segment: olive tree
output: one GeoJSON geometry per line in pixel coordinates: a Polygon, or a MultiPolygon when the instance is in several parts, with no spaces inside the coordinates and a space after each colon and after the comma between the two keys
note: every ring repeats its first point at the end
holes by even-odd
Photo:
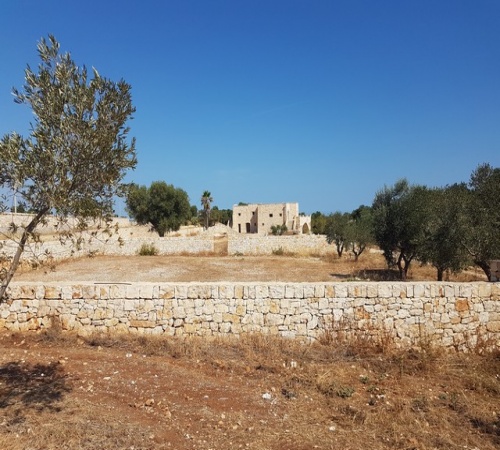
{"type": "Polygon", "coordinates": [[[154,230],[162,237],[169,231],[176,231],[191,218],[191,207],[187,193],[183,190],[167,183],[163,181],[154,181],[149,188],[133,184],[129,188],[126,201],[127,212],[140,224],[150,224],[154,230]]]}
{"type": "Polygon", "coordinates": [[[500,168],[494,168],[488,164],[482,164],[476,168],[471,175],[469,183],[469,195],[466,199],[467,213],[466,231],[463,235],[462,243],[473,262],[483,270],[488,280],[491,280],[491,274],[490,261],[494,259],[500,259],[500,168]]]}
{"type": "Polygon", "coordinates": [[[428,189],[426,206],[427,216],[423,226],[423,240],[418,252],[418,259],[423,263],[429,263],[437,269],[437,280],[442,282],[445,272],[457,273],[470,265],[471,261],[462,242],[467,233],[468,209],[466,205],[469,193],[465,184],[457,184],[444,188],[428,189]]]}
{"type": "Polygon", "coordinates": [[[424,238],[424,228],[423,224],[427,217],[426,208],[426,188],[421,186],[410,186],[406,179],[401,179],[391,187],[386,187],[377,193],[373,202],[373,228],[375,240],[381,249],[389,266],[397,265],[399,271],[400,279],[406,280],[411,262],[417,257],[424,238]]]}
{"type": "Polygon", "coordinates": [[[326,225],[325,229],[326,233],[326,239],[329,244],[334,243],[336,247],[337,253],[339,258],[341,258],[344,250],[348,242],[348,223],[350,219],[350,214],[348,213],[335,212],[327,217],[326,225]]]}
{"type": "Polygon", "coordinates": [[[373,221],[372,208],[362,205],[352,212],[350,219],[347,224],[347,234],[348,247],[354,256],[354,260],[358,261],[359,257],[366,248],[366,247],[374,242],[373,231],[373,221]]]}
{"type": "Polygon", "coordinates": [[[5,135],[0,142],[0,186],[14,193],[33,212],[29,222],[18,231],[17,247],[1,277],[0,299],[4,299],[6,290],[19,264],[21,256],[28,242],[36,237],[36,229],[51,213],[63,221],[69,216],[78,218],[82,226],[91,218],[110,218],[113,211],[114,196],[124,194],[122,180],[127,170],[136,166],[135,139],[128,140],[129,128],[125,125],[135,111],[132,102],[130,85],[122,80],[115,82],[103,77],[94,69],[89,73],[86,67],[77,65],[69,53],[60,53],[60,45],[52,35],[46,40],[42,38],[37,46],[40,60],[37,72],[27,66],[25,73],[25,85],[20,89],[13,89],[14,101],[31,107],[33,117],[28,136],[24,137],[15,132],[5,135]]]}

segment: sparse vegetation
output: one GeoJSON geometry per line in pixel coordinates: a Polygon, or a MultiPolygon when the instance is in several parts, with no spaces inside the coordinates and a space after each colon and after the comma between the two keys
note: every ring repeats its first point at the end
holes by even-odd
{"type": "Polygon", "coordinates": [[[158,255],[159,251],[158,250],[152,243],[144,243],[139,250],[138,254],[141,256],[154,256],[158,255]]]}
{"type": "Polygon", "coordinates": [[[149,448],[238,448],[246,445],[258,449],[300,448],[441,449],[468,449],[495,450],[500,444],[500,377],[500,353],[487,353],[482,355],[446,353],[417,346],[410,352],[387,345],[383,347],[363,336],[345,335],[337,340],[309,343],[263,335],[247,335],[240,338],[191,338],[97,335],[81,338],[60,332],[56,330],[38,334],[1,334],[0,394],[2,425],[0,429],[0,447],[18,450],[30,447],[35,431],[38,448],[149,448]],[[265,392],[270,400],[262,399],[265,392]]]}
{"type": "Polygon", "coordinates": [[[284,235],[288,230],[287,226],[284,224],[280,225],[275,225],[271,226],[271,231],[272,235],[279,236],[284,235]]]}

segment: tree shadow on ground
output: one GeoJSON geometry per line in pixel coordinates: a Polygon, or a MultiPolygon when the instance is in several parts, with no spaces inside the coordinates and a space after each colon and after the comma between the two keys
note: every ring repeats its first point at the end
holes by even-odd
{"type": "Polygon", "coordinates": [[[355,280],[378,281],[400,281],[399,273],[397,270],[387,269],[361,269],[348,274],[341,274],[331,273],[330,275],[336,279],[349,280],[355,280]]]}
{"type": "Polygon", "coordinates": [[[38,411],[47,410],[54,412],[60,411],[57,403],[63,399],[65,393],[72,391],[67,382],[67,376],[59,363],[53,364],[30,364],[19,362],[10,362],[0,367],[0,409],[5,409],[14,406],[21,406],[34,409],[38,411]]]}

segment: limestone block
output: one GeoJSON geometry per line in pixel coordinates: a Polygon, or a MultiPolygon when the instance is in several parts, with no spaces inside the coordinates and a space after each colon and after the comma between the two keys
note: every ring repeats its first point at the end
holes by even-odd
{"type": "Polygon", "coordinates": [[[490,312],[488,311],[493,311],[500,310],[500,306],[498,302],[496,301],[484,301],[483,306],[484,304],[484,310],[490,312]]]}
{"type": "Polygon", "coordinates": [[[378,292],[377,285],[373,283],[369,283],[371,284],[367,285],[366,292],[366,297],[372,299],[372,298],[376,298],[378,296],[378,292]]]}
{"type": "Polygon", "coordinates": [[[223,320],[222,319],[224,313],[217,312],[213,314],[212,317],[213,322],[218,324],[222,323],[223,320]]]}
{"type": "Polygon", "coordinates": [[[255,286],[255,298],[258,299],[264,299],[269,298],[269,287],[266,285],[259,285],[255,286]]]}
{"type": "Polygon", "coordinates": [[[486,299],[490,297],[492,292],[492,286],[494,286],[490,283],[480,283],[478,286],[478,296],[482,299],[486,299]]]}
{"type": "Polygon", "coordinates": [[[348,294],[347,286],[344,284],[337,284],[335,285],[326,285],[325,288],[325,297],[328,298],[347,298],[348,294]]]}
{"type": "Polygon", "coordinates": [[[494,333],[500,333],[500,320],[496,320],[498,321],[490,321],[490,322],[486,324],[486,327],[487,331],[494,333]]]}
{"type": "Polygon", "coordinates": [[[256,297],[256,291],[255,286],[251,285],[245,285],[244,288],[244,294],[243,294],[245,299],[255,299],[256,297]]]}
{"type": "Polygon", "coordinates": [[[186,311],[184,307],[174,307],[172,311],[173,317],[177,319],[183,319],[187,317],[186,311]]]}
{"type": "Polygon", "coordinates": [[[35,299],[43,299],[44,297],[45,292],[44,291],[44,286],[42,285],[37,285],[35,289],[35,299]]]}
{"type": "Polygon", "coordinates": [[[133,300],[124,300],[123,303],[123,310],[126,311],[133,311],[137,309],[137,301],[133,300]]]}
{"type": "Polygon", "coordinates": [[[491,284],[491,300],[497,301],[500,300],[500,282],[496,282],[496,283],[491,284]]]}
{"type": "Polygon", "coordinates": [[[319,284],[314,287],[314,297],[319,298],[324,297],[325,295],[325,286],[319,284]]]}
{"type": "Polygon", "coordinates": [[[140,289],[138,285],[136,284],[126,285],[125,299],[139,299],[140,297],[140,289]]]}
{"type": "Polygon", "coordinates": [[[443,284],[437,285],[434,284],[430,286],[430,296],[434,298],[435,297],[444,297],[445,295],[445,288],[443,284]]]}
{"type": "Polygon", "coordinates": [[[424,296],[425,294],[425,286],[422,282],[414,284],[413,289],[413,297],[418,298],[420,298],[424,296]]]}
{"type": "Polygon", "coordinates": [[[188,286],[184,285],[176,285],[175,290],[175,298],[180,299],[186,299],[188,296],[188,286]]]}
{"type": "Polygon", "coordinates": [[[270,300],[269,305],[269,312],[273,314],[278,314],[280,311],[280,301],[278,300],[270,300]]]}
{"type": "Polygon", "coordinates": [[[400,309],[397,314],[397,317],[401,319],[404,319],[410,317],[410,313],[409,310],[405,309],[400,309]]]}
{"type": "Polygon", "coordinates": [[[222,316],[222,321],[225,322],[232,323],[230,324],[240,323],[241,320],[240,316],[234,314],[228,313],[224,313],[222,316]]]}
{"type": "Polygon", "coordinates": [[[318,308],[321,312],[321,310],[326,310],[331,309],[331,306],[327,298],[320,298],[318,304],[318,308]]]}
{"type": "Polygon", "coordinates": [[[269,313],[264,316],[264,323],[269,326],[274,326],[281,325],[283,324],[284,318],[282,315],[278,314],[269,313]]]}
{"type": "Polygon", "coordinates": [[[392,285],[386,282],[380,282],[378,286],[378,297],[385,298],[391,298],[393,292],[392,285]]]}
{"type": "Polygon", "coordinates": [[[36,298],[36,287],[32,286],[21,286],[20,288],[19,297],[17,298],[26,299],[32,299],[36,298]]]}
{"type": "MultiPolygon", "coordinates": [[[[109,298],[110,299],[121,299],[125,298],[126,294],[126,285],[118,285],[114,284],[108,286],[109,298]]],[[[82,293],[82,298],[83,296],[83,292],[82,293]]],[[[83,291],[83,287],[82,290],[83,291]]]]}
{"type": "Polygon", "coordinates": [[[407,297],[407,286],[404,284],[398,284],[400,283],[392,285],[392,297],[400,299],[403,299],[407,297]]]}
{"type": "Polygon", "coordinates": [[[153,291],[154,285],[150,284],[146,284],[148,285],[141,285],[139,288],[139,298],[146,299],[153,299],[153,291]]]}
{"type": "Polygon", "coordinates": [[[99,308],[95,310],[92,316],[91,315],[92,320],[101,320],[106,318],[106,312],[104,309],[100,308],[99,308]]]}
{"type": "Polygon", "coordinates": [[[158,294],[160,299],[173,299],[175,296],[175,287],[173,286],[163,285],[159,287],[159,294],[158,294]]]}
{"type": "Polygon", "coordinates": [[[314,315],[314,316],[310,317],[312,318],[307,322],[306,326],[307,330],[311,330],[317,328],[318,326],[318,317],[314,315]]]}
{"type": "Polygon", "coordinates": [[[227,304],[222,303],[218,303],[214,305],[216,313],[227,313],[229,312],[229,308],[227,304]]]}
{"type": "Polygon", "coordinates": [[[456,290],[454,285],[446,285],[444,289],[444,296],[448,298],[453,298],[459,295],[459,292],[456,290]]]}
{"type": "Polygon", "coordinates": [[[187,323],[185,324],[184,325],[184,332],[191,335],[196,334],[197,331],[199,326],[197,324],[193,324],[187,323]]]}
{"type": "Polygon", "coordinates": [[[199,299],[200,297],[200,293],[199,286],[188,286],[187,294],[187,298],[190,299],[199,299]]]}
{"type": "Polygon", "coordinates": [[[459,289],[459,296],[462,297],[471,298],[473,295],[472,285],[470,284],[460,284],[459,289]]]}
{"type": "Polygon", "coordinates": [[[264,314],[262,313],[256,312],[249,315],[245,316],[245,320],[248,316],[248,323],[259,326],[263,326],[264,324],[264,314]]]}
{"type": "Polygon", "coordinates": [[[315,287],[312,285],[304,285],[303,288],[303,298],[307,298],[306,299],[310,298],[315,297],[315,287]]]}
{"type": "Polygon", "coordinates": [[[366,286],[358,284],[350,284],[349,283],[348,288],[347,296],[353,298],[358,299],[362,299],[366,298],[366,286]]]}
{"type": "Polygon", "coordinates": [[[283,285],[279,285],[273,284],[269,286],[269,295],[271,298],[278,299],[284,299],[285,297],[285,286],[283,285]]]}
{"type": "Polygon", "coordinates": [[[119,322],[118,318],[112,318],[110,319],[106,319],[104,323],[106,327],[112,328],[116,327],[119,323],[119,322]]]}
{"type": "Polygon", "coordinates": [[[236,285],[234,288],[234,298],[237,299],[243,299],[244,297],[244,286],[240,285],[236,285]]]}
{"type": "Polygon", "coordinates": [[[186,308],[186,310],[194,311],[195,304],[193,299],[185,299],[180,302],[179,301],[179,306],[186,308]]]}
{"type": "Polygon", "coordinates": [[[219,298],[222,299],[229,299],[234,298],[234,286],[230,285],[223,285],[219,286],[219,298]]]}
{"type": "Polygon", "coordinates": [[[457,298],[456,302],[455,303],[455,310],[459,312],[468,312],[470,308],[468,300],[465,298],[457,298]]]}
{"type": "Polygon", "coordinates": [[[299,298],[301,297],[296,297],[296,292],[295,285],[294,285],[289,284],[285,286],[285,293],[284,297],[289,299],[294,298],[299,298]]]}

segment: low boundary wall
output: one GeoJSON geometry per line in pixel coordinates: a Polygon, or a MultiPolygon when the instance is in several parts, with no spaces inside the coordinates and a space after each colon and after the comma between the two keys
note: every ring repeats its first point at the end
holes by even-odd
{"type": "Polygon", "coordinates": [[[309,235],[275,236],[271,235],[265,236],[254,234],[230,234],[228,237],[228,254],[233,255],[241,254],[248,255],[269,255],[276,251],[282,251],[285,253],[305,253],[323,255],[334,252],[334,247],[327,244],[325,235],[309,235]]]}
{"type": "Polygon", "coordinates": [[[63,329],[88,334],[95,331],[104,332],[211,336],[229,334],[262,333],[314,340],[326,332],[333,332],[340,324],[347,333],[363,330],[373,335],[390,333],[399,345],[412,345],[425,339],[442,346],[465,350],[477,344],[479,339],[490,347],[500,348],[500,283],[473,283],[421,282],[410,283],[374,282],[347,282],[343,283],[202,283],[58,284],[12,283],[9,289],[9,299],[0,304],[0,329],[16,331],[37,330],[50,327],[54,318],[58,318],[63,329]]]}

